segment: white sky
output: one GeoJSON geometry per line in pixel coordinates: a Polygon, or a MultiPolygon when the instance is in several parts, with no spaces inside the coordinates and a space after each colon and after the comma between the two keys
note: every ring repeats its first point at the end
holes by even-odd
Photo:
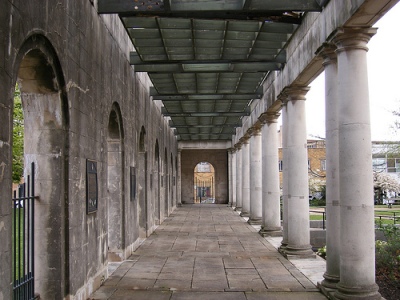
{"type": "MultiPolygon", "coordinates": [[[[400,133],[395,134],[391,128],[394,122],[394,118],[391,112],[396,109],[400,110],[400,36],[398,31],[400,28],[400,4],[398,4],[373,26],[378,28],[378,32],[370,41],[368,45],[369,51],[367,55],[368,59],[369,87],[371,119],[371,133],[373,141],[384,140],[400,140],[400,133]]],[[[316,136],[325,137],[325,117],[324,94],[324,73],[323,73],[312,82],[310,91],[307,93],[306,108],[308,136],[316,136]]]]}

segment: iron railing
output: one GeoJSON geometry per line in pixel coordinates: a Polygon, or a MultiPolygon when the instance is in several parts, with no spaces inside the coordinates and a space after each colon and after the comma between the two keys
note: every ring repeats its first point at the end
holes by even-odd
{"type": "Polygon", "coordinates": [[[35,193],[34,189],[35,175],[35,167],[33,162],[31,165],[31,174],[26,177],[25,183],[19,185],[18,192],[14,191],[12,200],[13,224],[13,300],[26,300],[35,299],[34,290],[34,205],[35,193]]]}
{"type": "Polygon", "coordinates": [[[309,210],[310,213],[317,214],[322,214],[322,229],[324,229],[325,231],[326,227],[325,229],[326,217],[326,212],[324,208],[324,211],[316,210],[309,210]]]}

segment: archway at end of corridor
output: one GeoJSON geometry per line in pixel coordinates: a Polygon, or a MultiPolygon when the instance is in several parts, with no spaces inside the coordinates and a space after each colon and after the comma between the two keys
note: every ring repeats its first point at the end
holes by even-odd
{"type": "Polygon", "coordinates": [[[199,162],[194,169],[194,203],[215,203],[215,169],[211,163],[207,162],[199,162]]]}

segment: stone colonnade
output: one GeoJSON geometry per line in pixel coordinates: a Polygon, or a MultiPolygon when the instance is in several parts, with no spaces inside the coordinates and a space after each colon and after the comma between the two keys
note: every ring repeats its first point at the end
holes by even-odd
{"type": "MultiPolygon", "coordinates": [[[[339,28],[316,53],[322,56],[325,71],[326,131],[326,174],[327,248],[329,252],[324,280],[319,285],[322,291],[332,299],[381,299],[375,280],[374,226],[372,164],[367,70],[366,56],[368,40],[375,34],[376,30],[371,28],[339,28]]],[[[230,151],[231,168],[230,173],[232,177],[231,192],[236,191],[230,201],[236,210],[240,210],[243,216],[249,216],[249,224],[262,224],[260,235],[283,235],[280,251],[287,257],[314,257],[310,243],[307,139],[305,105],[305,96],[309,87],[293,85],[284,89],[277,99],[281,101],[282,127],[283,176],[282,191],[283,226],[281,230],[277,127],[276,123],[279,113],[272,111],[264,112],[256,122],[230,151]]]]}

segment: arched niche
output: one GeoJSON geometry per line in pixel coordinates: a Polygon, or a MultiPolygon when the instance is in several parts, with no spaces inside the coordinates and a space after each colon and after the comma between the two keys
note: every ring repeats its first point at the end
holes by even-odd
{"type": "Polygon", "coordinates": [[[24,162],[25,168],[24,175],[28,174],[31,163],[35,163],[35,194],[37,198],[35,202],[34,231],[35,292],[40,294],[42,299],[62,299],[68,291],[69,287],[63,278],[69,278],[69,257],[68,253],[69,237],[66,233],[69,227],[69,192],[68,188],[69,168],[69,140],[68,136],[69,124],[68,102],[63,72],[56,52],[47,38],[39,34],[34,34],[25,41],[18,53],[15,66],[16,81],[20,89],[24,120],[24,162]]]}
{"type": "Polygon", "coordinates": [[[108,257],[109,261],[121,261],[125,259],[124,254],[125,243],[124,242],[125,211],[124,198],[124,139],[122,118],[120,109],[117,103],[113,103],[109,117],[107,131],[107,164],[108,218],[108,257]]]}

